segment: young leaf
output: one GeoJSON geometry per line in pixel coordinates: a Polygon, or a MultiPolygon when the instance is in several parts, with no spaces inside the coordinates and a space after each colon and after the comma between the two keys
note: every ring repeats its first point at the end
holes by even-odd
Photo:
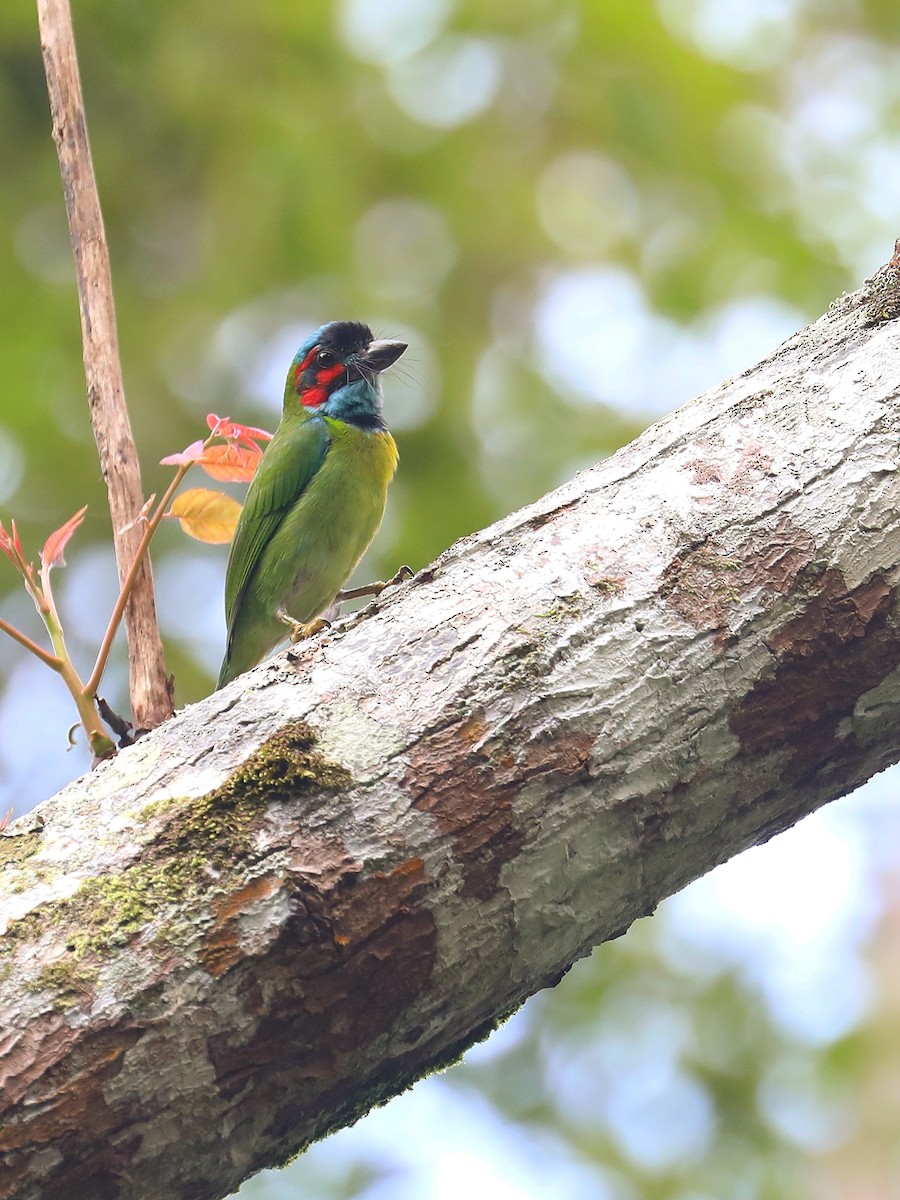
{"type": "Polygon", "coordinates": [[[10,535],[0,521],[0,552],[7,556],[14,565],[18,566],[18,561],[15,552],[14,544],[10,535]]]}
{"type": "Polygon", "coordinates": [[[203,456],[205,444],[203,441],[195,441],[183,451],[178,453],[167,456],[160,460],[161,465],[182,466],[187,466],[199,462],[203,456]]]}
{"type": "Polygon", "coordinates": [[[41,562],[43,567],[48,568],[64,565],[64,554],[65,548],[71,536],[82,522],[87,506],[85,506],[71,517],[65,524],[49,535],[45,542],[41,555],[41,562]]]}
{"type": "Polygon", "coordinates": [[[223,445],[209,446],[202,458],[198,460],[204,471],[212,478],[222,482],[250,482],[262,457],[262,451],[253,443],[247,446],[239,445],[233,442],[223,445]]]}
{"type": "Polygon", "coordinates": [[[231,541],[242,507],[238,501],[223,493],[201,488],[187,490],[176,496],[167,515],[178,519],[185,533],[197,540],[213,544],[226,544],[231,541]]]}
{"type": "Polygon", "coordinates": [[[23,577],[29,590],[33,590],[35,583],[34,567],[31,563],[26,562],[14,519],[10,523],[11,532],[7,532],[0,522],[0,550],[12,563],[23,577]]]}
{"type": "Polygon", "coordinates": [[[213,433],[226,439],[239,441],[252,446],[255,441],[270,441],[274,435],[265,430],[235,422],[227,418],[221,418],[211,412],[207,417],[207,425],[213,433]]]}

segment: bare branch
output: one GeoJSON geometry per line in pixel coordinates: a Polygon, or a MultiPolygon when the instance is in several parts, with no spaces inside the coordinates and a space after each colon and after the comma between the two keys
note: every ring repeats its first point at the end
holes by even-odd
{"type": "MultiPolygon", "coordinates": [[[[92,426],[108,494],[119,579],[122,585],[135,558],[143,531],[133,523],[143,504],[139,463],[124,398],[107,243],[90,152],[69,0],[37,0],[39,26],[52,118],[75,261],[83,338],[83,356],[92,426]]],[[[142,559],[124,614],[128,642],[131,703],[136,725],[150,729],[172,714],[172,693],[166,677],[157,620],[149,556],[142,559]]]]}

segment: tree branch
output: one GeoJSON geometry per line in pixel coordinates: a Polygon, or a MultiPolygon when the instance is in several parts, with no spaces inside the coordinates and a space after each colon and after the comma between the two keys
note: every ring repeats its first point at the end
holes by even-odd
{"type": "MultiPolygon", "coordinates": [[[[82,325],[83,355],[92,425],[108,495],[120,587],[126,578],[140,542],[141,530],[133,523],[143,504],[140,468],[124,398],[107,244],[90,151],[70,10],[68,0],[37,0],[38,20],[53,124],[75,262],[82,325]]],[[[171,688],[165,674],[162,646],[158,630],[150,560],[143,558],[124,614],[129,654],[130,691],[135,727],[153,728],[172,714],[171,688]]]]}
{"type": "Polygon", "coordinates": [[[758,366],[666,418],[621,452],[530,507],[457,544],[412,582],[182,714],[0,836],[0,920],[0,1198],[30,1200],[87,1195],[133,1200],[218,1197],[457,1054],[497,1019],[686,883],[751,844],[763,841],[900,758],[900,481],[900,338],[895,323],[867,329],[857,293],[758,366]]]}

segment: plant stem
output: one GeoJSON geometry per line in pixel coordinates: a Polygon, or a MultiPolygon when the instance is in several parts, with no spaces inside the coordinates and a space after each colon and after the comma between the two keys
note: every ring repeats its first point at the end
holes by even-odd
{"type": "Polygon", "coordinates": [[[40,573],[41,588],[29,587],[49,635],[56,654],[55,667],[71,694],[95,758],[102,759],[115,753],[115,745],[108,735],[96,708],[93,692],[83,683],[72,662],[65,641],[63,629],[56,607],[50,579],[51,565],[42,562],[40,573]]]}
{"type": "Polygon", "coordinates": [[[44,617],[47,628],[58,657],[58,671],[73,698],[92,751],[96,759],[108,757],[115,752],[115,745],[106,732],[96,708],[93,691],[83,683],[71,661],[65,642],[63,632],[51,599],[49,610],[44,617]]]}
{"type": "Polygon", "coordinates": [[[61,660],[41,647],[30,638],[0,617],[0,630],[18,642],[53,670],[60,671],[61,660]]]}

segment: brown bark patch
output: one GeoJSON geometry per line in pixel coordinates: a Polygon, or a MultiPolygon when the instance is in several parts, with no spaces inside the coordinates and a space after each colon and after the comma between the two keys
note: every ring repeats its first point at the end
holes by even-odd
{"type": "Polygon", "coordinates": [[[515,749],[527,740],[508,728],[503,744],[490,745],[483,741],[484,721],[477,715],[439,732],[421,743],[412,754],[403,784],[411,791],[415,807],[434,816],[442,833],[452,836],[454,856],[462,871],[461,895],[488,902],[498,890],[502,865],[516,857],[524,844],[524,832],[516,827],[513,802],[526,782],[536,776],[557,772],[571,775],[584,768],[591,754],[591,741],[586,735],[572,734],[546,742],[530,742],[521,750],[515,749]]]}
{"type": "Polygon", "coordinates": [[[128,1181],[131,1161],[140,1148],[142,1137],[136,1136],[116,1147],[106,1145],[86,1162],[68,1165],[62,1178],[57,1175],[43,1185],[42,1200],[71,1200],[75,1197],[89,1197],[93,1200],[119,1200],[123,1181],[128,1181]]]}
{"type": "Polygon", "coordinates": [[[222,975],[243,957],[240,943],[241,937],[241,917],[255,905],[272,897],[282,887],[282,881],[277,875],[269,874],[255,879],[222,898],[215,907],[213,914],[213,927],[204,937],[199,953],[201,965],[213,976],[218,977],[222,975]]]}
{"type": "Polygon", "coordinates": [[[34,1154],[30,1152],[26,1152],[13,1156],[5,1155],[0,1163],[0,1200],[6,1200],[19,1194],[20,1185],[27,1184],[29,1180],[32,1161],[34,1154]]]}
{"type": "Polygon", "coordinates": [[[92,1129],[102,1134],[127,1123],[123,1113],[109,1108],[103,1097],[102,1084],[120,1072],[125,1053],[142,1035],[137,1028],[113,1028],[103,1030],[79,1042],[67,1057],[53,1063],[46,1063],[39,1077],[20,1106],[31,1110],[30,1120],[18,1130],[9,1113],[5,1114],[5,1123],[0,1133],[0,1150],[39,1145],[53,1141],[75,1130],[92,1129]]]}
{"type": "Polygon", "coordinates": [[[125,1054],[141,1036],[141,1029],[112,1026],[84,1039],[80,1033],[69,1031],[75,1046],[70,1054],[70,1040],[55,1039],[50,1062],[45,1050],[36,1060],[34,1081],[16,1105],[5,1109],[0,1141],[4,1167],[0,1176],[0,1197],[15,1194],[15,1182],[39,1147],[52,1144],[67,1160],[65,1176],[45,1184],[41,1195],[48,1200],[82,1196],[111,1200],[118,1195],[120,1181],[140,1143],[138,1136],[114,1149],[105,1139],[136,1121],[141,1115],[136,1104],[108,1105],[104,1095],[104,1084],[120,1072],[125,1054]],[[80,1160],[74,1154],[78,1145],[99,1148],[80,1160]]]}
{"type": "Polygon", "coordinates": [[[107,1106],[102,1094],[102,1083],[118,1073],[125,1053],[142,1035],[137,1029],[107,1028],[84,1040],[78,1031],[59,1029],[51,1032],[41,1041],[31,1070],[18,1076],[19,1102],[4,1110],[4,1123],[0,1131],[0,1152],[23,1148],[32,1150],[39,1145],[51,1142],[74,1130],[88,1128],[104,1131],[123,1123],[107,1106]],[[26,1118],[19,1123],[17,1113],[26,1118]]]}
{"type": "MultiPolygon", "coordinates": [[[[322,976],[307,982],[303,999],[304,1030],[312,1031],[305,1046],[294,1048],[295,1060],[288,1068],[292,1084],[283,1090],[284,1099],[264,1133],[281,1141],[311,1117],[311,1096],[319,1103],[344,1092],[362,1115],[368,1105],[360,1095],[362,1082],[346,1069],[351,1058],[357,1062],[359,1050],[388,1032],[427,986],[436,959],[436,927],[430,913],[423,909],[402,912],[359,949],[330,980],[322,976]],[[321,1092],[321,1079],[339,1080],[332,1089],[321,1092]],[[307,1080],[314,1084],[309,1096],[302,1085],[307,1080]]],[[[391,1063],[384,1074],[392,1077],[396,1070],[391,1063]]],[[[285,1045],[282,1040],[281,1053],[283,1062],[285,1045]]]]}
{"type": "MultiPolygon", "coordinates": [[[[65,1057],[79,1036],[62,1014],[54,1013],[32,1020],[25,1029],[8,1029],[0,1044],[0,1095],[10,1102],[18,1101],[34,1083],[56,1063],[65,1057]]],[[[0,1126],[0,1149],[3,1145],[4,1128],[0,1126]]]]}
{"type": "Polygon", "coordinates": [[[811,535],[783,516],[772,531],[756,534],[732,549],[710,540],[681,554],[672,560],[663,572],[660,593],[665,602],[695,629],[714,631],[716,648],[722,649],[726,641],[728,617],[743,600],[751,596],[764,599],[789,593],[802,570],[812,561],[815,545],[811,535]]]}
{"type": "Polygon", "coordinates": [[[298,891],[294,915],[284,928],[275,951],[266,960],[280,963],[278,977],[261,977],[248,961],[250,995],[265,1004],[264,1016],[246,1028],[211,1038],[208,1047],[221,1093],[230,1100],[256,1081],[283,1091],[287,1099],[276,1124],[288,1111],[295,1122],[322,1080],[340,1074],[343,1057],[357,1052],[390,1030],[428,984],[436,957],[436,923],[423,904],[428,882],[421,858],[408,858],[390,870],[362,879],[357,870],[326,870],[317,881],[309,875],[293,881],[298,891]]]}
{"type": "Polygon", "coordinates": [[[402,862],[387,872],[377,871],[371,877],[354,882],[353,886],[340,888],[335,896],[332,912],[334,939],[337,944],[351,950],[362,945],[398,914],[410,912],[423,897],[427,880],[422,858],[412,857],[402,862]]]}
{"type": "Polygon", "coordinates": [[[773,675],[759,680],[734,712],[729,723],[746,755],[762,754],[788,745],[792,750],[791,771],[797,778],[806,777],[834,754],[839,721],[850,716],[859,697],[877,685],[900,664],[900,633],[888,619],[896,600],[896,590],[878,575],[851,590],[840,571],[831,567],[821,573],[815,583],[815,591],[801,613],[786,622],[767,642],[776,662],[773,675]]]}

